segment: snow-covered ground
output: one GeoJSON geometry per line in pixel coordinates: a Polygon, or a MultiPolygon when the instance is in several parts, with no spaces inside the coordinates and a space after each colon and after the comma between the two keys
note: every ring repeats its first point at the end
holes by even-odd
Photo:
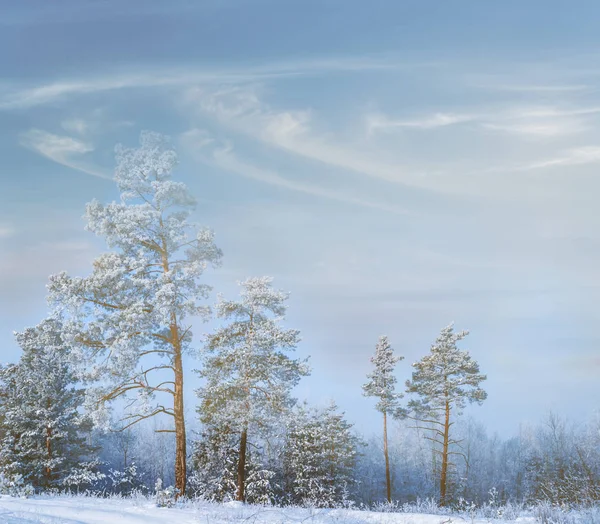
{"type": "MultiPolygon", "coordinates": [[[[397,513],[383,513],[335,509],[269,508],[254,506],[245,506],[234,503],[225,504],[191,503],[182,508],[159,508],[146,499],[103,499],[87,497],[39,497],[24,499],[1,496],[0,501],[0,524],[31,524],[35,523],[52,524],[176,524],[266,523],[273,524],[298,523],[323,524],[412,524],[489,523],[491,520],[467,520],[459,516],[449,516],[397,513]]],[[[524,523],[534,523],[533,517],[521,517],[515,522],[524,523]]],[[[495,524],[508,521],[493,520],[495,524]]]]}

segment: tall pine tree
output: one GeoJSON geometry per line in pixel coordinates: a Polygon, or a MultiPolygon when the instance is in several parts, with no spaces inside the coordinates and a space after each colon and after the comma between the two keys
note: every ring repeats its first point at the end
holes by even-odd
{"type": "Polygon", "coordinates": [[[381,336],[376,346],[375,355],[370,359],[374,367],[373,372],[367,375],[369,380],[363,387],[363,395],[379,398],[375,408],[383,414],[383,446],[385,462],[387,500],[391,503],[391,492],[392,492],[388,446],[387,423],[388,414],[397,418],[403,416],[406,412],[399,406],[399,400],[403,397],[403,393],[397,393],[395,389],[397,381],[394,372],[396,363],[405,358],[401,356],[396,356],[386,336],[381,336]]]}
{"type": "Polygon", "coordinates": [[[435,454],[441,457],[441,467],[439,471],[439,485],[440,505],[446,505],[448,501],[448,469],[450,465],[449,456],[462,453],[451,450],[451,446],[459,442],[451,437],[451,427],[455,424],[454,416],[461,413],[467,402],[482,403],[487,397],[487,393],[480,387],[480,383],[486,379],[486,375],[481,374],[478,363],[467,352],[459,349],[456,343],[468,336],[468,331],[454,332],[453,323],[443,329],[431,347],[430,354],[413,364],[412,380],[406,381],[407,392],[416,394],[417,398],[409,401],[409,407],[418,423],[425,423],[431,435],[428,439],[433,442],[435,454]]]}
{"type": "Polygon", "coordinates": [[[86,208],[87,229],[105,238],[111,251],[95,259],[91,275],[81,278],[68,277],[64,272],[51,277],[49,285],[50,297],[65,318],[65,335],[76,349],[84,377],[90,381],[98,380],[101,385],[88,391],[94,394],[90,404],[98,408],[117,398],[126,398],[129,409],[118,429],[123,430],[147,418],[159,415],[167,416],[173,422],[170,430],[175,436],[175,486],[182,495],[186,488],[186,436],[184,398],[184,355],[192,342],[191,317],[206,317],[210,310],[200,302],[207,298],[210,287],[198,281],[209,263],[217,264],[222,254],[214,244],[212,232],[199,228],[188,220],[195,203],[186,186],[170,179],[178,157],[163,136],[143,131],[138,149],[117,148],[116,182],[121,193],[121,201],[105,205],[93,200],[86,208]]]}
{"type": "Polygon", "coordinates": [[[290,390],[310,371],[304,361],[290,358],[287,353],[294,350],[299,340],[299,331],[283,329],[280,324],[286,310],[287,293],[272,289],[270,277],[257,277],[240,283],[242,289],[240,301],[228,301],[220,297],[216,308],[219,318],[232,321],[208,336],[206,348],[207,355],[200,376],[206,379],[206,385],[198,391],[201,402],[199,412],[201,421],[206,425],[218,427],[227,426],[239,436],[237,462],[236,499],[243,502],[246,498],[245,487],[248,470],[246,462],[249,438],[267,431],[277,417],[281,417],[294,403],[290,390]]]}

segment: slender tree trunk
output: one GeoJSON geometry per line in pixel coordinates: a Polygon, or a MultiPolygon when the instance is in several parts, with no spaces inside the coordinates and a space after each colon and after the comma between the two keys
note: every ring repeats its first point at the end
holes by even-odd
{"type": "MultiPolygon", "coordinates": [[[[47,458],[49,462],[52,458],[52,445],[51,441],[52,433],[52,427],[46,427],[46,446],[47,458]]],[[[50,486],[51,477],[53,472],[48,464],[45,469],[45,477],[46,487],[50,486]]]]}
{"type": "Polygon", "coordinates": [[[445,506],[447,503],[447,479],[448,463],[449,439],[450,417],[450,405],[449,400],[446,400],[445,409],[445,415],[444,430],[443,443],[442,460],[440,480],[440,506],[445,506]]]}
{"type": "MultiPolygon", "coordinates": [[[[171,312],[170,319],[170,342],[173,349],[173,359],[172,363],[174,372],[174,383],[173,387],[174,399],[173,412],[174,418],[176,445],[175,468],[175,478],[176,498],[184,496],[186,491],[187,477],[186,461],[187,457],[186,446],[186,433],[184,411],[182,349],[176,312],[171,312]]],[[[162,238],[162,258],[163,272],[168,275],[170,270],[169,264],[167,244],[164,238],[162,238]]],[[[161,218],[160,223],[162,228],[163,223],[161,218]]]]}
{"type": "Polygon", "coordinates": [[[387,415],[386,411],[383,411],[383,446],[385,458],[386,478],[387,499],[390,504],[391,502],[391,480],[390,473],[389,456],[388,449],[387,426],[387,415]]]}
{"type": "MultiPolygon", "coordinates": [[[[184,414],[183,381],[183,369],[180,343],[175,349],[174,364],[175,374],[174,397],[174,411],[175,430],[176,446],[175,469],[175,487],[179,490],[177,497],[185,495],[187,479],[186,462],[186,434],[184,414]]],[[[175,325],[174,333],[179,334],[175,325]]]]}
{"type": "Polygon", "coordinates": [[[238,465],[237,476],[237,487],[236,500],[243,502],[245,501],[245,477],[246,461],[247,439],[247,427],[244,427],[241,436],[239,451],[238,465]]]}

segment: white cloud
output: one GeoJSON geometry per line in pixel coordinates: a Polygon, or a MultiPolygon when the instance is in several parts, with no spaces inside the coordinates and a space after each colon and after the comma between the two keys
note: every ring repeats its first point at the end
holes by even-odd
{"type": "Polygon", "coordinates": [[[340,72],[356,72],[374,70],[394,69],[404,67],[420,67],[424,64],[403,64],[384,56],[344,56],[320,59],[311,59],[268,64],[255,67],[234,67],[210,70],[184,66],[143,71],[136,73],[113,73],[95,77],[64,80],[34,87],[18,86],[8,86],[0,97],[0,110],[5,110],[29,108],[50,103],[67,96],[87,94],[120,89],[147,88],[166,86],[188,86],[202,84],[234,84],[281,77],[317,75],[340,72]]]}
{"type": "Polygon", "coordinates": [[[377,209],[396,214],[407,214],[402,209],[371,201],[343,194],[339,191],[333,191],[311,184],[295,181],[284,177],[271,170],[259,167],[238,158],[230,143],[225,147],[214,149],[209,156],[198,154],[205,146],[215,142],[205,132],[194,129],[183,134],[181,138],[184,145],[193,152],[203,161],[211,163],[224,170],[258,181],[293,191],[363,207],[377,209]]]}
{"type": "Polygon", "coordinates": [[[600,107],[596,106],[564,109],[555,107],[541,106],[540,107],[518,108],[513,110],[507,114],[508,117],[517,118],[539,118],[562,117],[597,114],[600,113],[600,107]]]}
{"type": "Polygon", "coordinates": [[[90,144],[74,138],[66,136],[61,136],[37,129],[32,129],[20,135],[20,144],[57,163],[86,173],[98,177],[108,179],[112,178],[110,174],[81,160],[81,156],[93,151],[94,147],[90,144]]]}
{"type": "Polygon", "coordinates": [[[547,138],[556,137],[579,133],[587,129],[583,122],[576,121],[556,121],[544,122],[500,123],[483,123],[482,126],[486,129],[526,137],[530,137],[547,138]]]}
{"type": "Polygon", "coordinates": [[[555,93],[576,92],[585,91],[591,89],[591,86],[584,84],[503,84],[492,83],[488,84],[478,84],[477,87],[493,90],[524,93],[555,93]]]}
{"type": "Polygon", "coordinates": [[[399,120],[393,120],[384,115],[370,115],[367,119],[367,129],[370,134],[379,129],[405,128],[431,129],[474,121],[479,117],[475,115],[446,113],[437,113],[419,119],[399,120]]]}
{"type": "Polygon", "coordinates": [[[561,155],[545,160],[536,162],[520,168],[522,170],[531,170],[551,167],[570,166],[593,164],[600,163],[600,147],[596,146],[585,146],[568,150],[561,155]]]}
{"type": "Polygon", "coordinates": [[[447,127],[465,123],[469,123],[488,130],[499,131],[521,137],[548,138],[568,135],[582,132],[589,128],[588,117],[599,114],[600,108],[596,106],[573,108],[565,108],[550,106],[526,106],[522,107],[482,109],[477,112],[469,113],[450,113],[440,112],[412,119],[395,119],[383,114],[368,115],[366,124],[368,134],[372,134],[377,131],[403,128],[408,129],[421,129],[426,130],[447,127]]]}
{"type": "Polygon", "coordinates": [[[254,88],[241,88],[237,87],[224,90],[212,91],[200,88],[190,88],[184,98],[185,112],[196,109],[203,118],[208,115],[227,128],[231,130],[259,140],[271,146],[276,147],[308,159],[388,181],[421,187],[427,187],[431,182],[419,172],[414,172],[394,163],[387,163],[381,160],[380,152],[363,150],[358,143],[338,143],[327,136],[314,131],[311,111],[302,110],[276,111],[261,101],[254,88]]]}

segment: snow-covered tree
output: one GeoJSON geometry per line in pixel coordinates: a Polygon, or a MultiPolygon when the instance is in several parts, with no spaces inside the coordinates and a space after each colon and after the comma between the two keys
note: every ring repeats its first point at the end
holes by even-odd
{"type": "MultiPolygon", "coordinates": [[[[233,427],[225,425],[220,426],[210,425],[205,427],[200,439],[194,443],[193,466],[193,472],[190,479],[195,495],[207,500],[222,502],[234,499],[237,491],[237,471],[239,459],[239,447],[240,435],[233,427]]],[[[276,502],[281,490],[279,486],[275,484],[277,473],[269,463],[263,442],[254,441],[247,449],[245,471],[245,500],[250,503],[259,504],[271,504],[276,502]]]]}
{"type": "Polygon", "coordinates": [[[412,380],[406,382],[407,392],[416,394],[418,398],[411,400],[409,406],[413,413],[413,417],[420,423],[426,424],[431,436],[425,437],[433,442],[435,454],[442,458],[439,473],[440,504],[445,505],[448,501],[448,478],[449,456],[462,453],[452,450],[451,445],[459,443],[449,435],[451,428],[454,423],[453,416],[460,413],[468,402],[482,403],[488,395],[479,384],[487,378],[480,372],[478,363],[466,352],[459,349],[456,343],[468,336],[468,331],[454,332],[453,323],[443,329],[431,347],[430,353],[417,362],[413,364],[412,380]]]}
{"type": "Polygon", "coordinates": [[[119,429],[123,429],[155,415],[165,415],[172,418],[172,431],[176,436],[175,486],[182,494],[186,487],[186,435],[183,392],[184,378],[183,356],[192,342],[191,317],[206,317],[210,310],[199,302],[207,298],[210,287],[198,281],[209,263],[218,264],[222,254],[214,244],[212,231],[197,228],[188,219],[195,202],[184,184],[170,179],[178,157],[163,136],[144,131],[140,138],[141,147],[134,149],[117,146],[115,179],[121,194],[121,201],[103,205],[94,199],[86,208],[87,229],[105,238],[111,250],[94,260],[91,276],[71,277],[64,272],[51,277],[49,283],[50,299],[65,319],[65,336],[73,346],[82,377],[89,381],[99,381],[96,388],[87,388],[91,395],[89,405],[96,407],[97,423],[107,402],[125,396],[128,409],[119,429]]]}
{"type": "MultiPolygon", "coordinates": [[[[600,472],[597,468],[599,451],[588,446],[589,433],[569,424],[554,413],[550,413],[545,422],[536,432],[527,454],[525,469],[526,482],[528,486],[528,499],[532,502],[547,501],[555,504],[570,505],[597,504],[600,499],[600,472]]],[[[596,443],[600,438],[600,433],[596,433],[596,443]]]]}
{"type": "Polygon", "coordinates": [[[299,339],[299,331],[285,329],[280,325],[285,313],[288,294],[271,288],[271,277],[257,277],[240,283],[242,289],[240,301],[229,301],[220,296],[217,305],[217,315],[230,323],[219,328],[207,338],[205,363],[199,375],[207,380],[205,386],[198,391],[201,402],[199,409],[200,419],[205,426],[228,427],[239,436],[236,484],[236,499],[242,501],[246,498],[245,485],[248,472],[246,458],[249,437],[260,436],[295,403],[290,391],[309,370],[305,361],[290,358],[287,353],[295,349],[299,339]]]}
{"type": "MultiPolygon", "coordinates": [[[[19,362],[0,368],[1,408],[4,428],[0,448],[0,469],[9,476],[21,475],[25,482],[39,489],[57,488],[71,484],[74,477],[79,478],[83,472],[79,464],[93,458],[94,452],[87,442],[91,425],[79,411],[83,401],[83,390],[77,387],[76,380],[69,363],[69,349],[61,337],[62,328],[58,320],[48,319],[35,326],[15,335],[23,352],[19,362]]],[[[92,467],[89,472],[92,477],[94,473],[92,467]]]]}
{"type": "Polygon", "coordinates": [[[201,434],[199,439],[194,442],[194,451],[192,457],[192,472],[190,478],[190,482],[194,495],[207,500],[219,502],[230,500],[234,497],[236,490],[236,477],[238,457],[239,435],[226,425],[217,426],[213,424],[205,427],[201,434]]]}
{"type": "Polygon", "coordinates": [[[284,452],[284,476],[286,487],[285,491],[291,503],[313,505],[323,507],[335,507],[347,501],[350,492],[356,482],[355,467],[360,440],[351,431],[352,425],[344,419],[344,413],[339,413],[337,405],[333,402],[324,409],[309,409],[305,406],[297,408],[290,417],[286,434],[284,452]]]}
{"type": "Polygon", "coordinates": [[[399,404],[399,400],[403,397],[403,393],[397,393],[395,388],[397,380],[394,374],[396,363],[405,358],[401,356],[396,356],[386,336],[380,336],[375,349],[375,355],[370,359],[374,367],[373,372],[367,375],[368,381],[363,387],[363,395],[379,398],[375,408],[383,414],[383,447],[385,462],[386,486],[387,501],[391,503],[391,485],[387,429],[387,414],[397,418],[405,415],[405,411],[399,404]]]}

